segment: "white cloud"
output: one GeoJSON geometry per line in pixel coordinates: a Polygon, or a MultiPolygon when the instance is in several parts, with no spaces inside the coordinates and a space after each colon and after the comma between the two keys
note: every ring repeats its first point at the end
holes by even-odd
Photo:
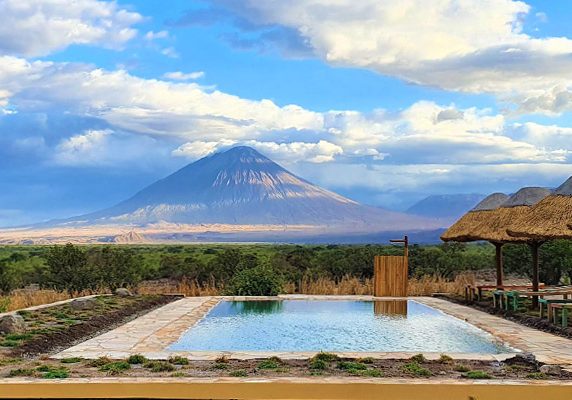
{"type": "Polygon", "coordinates": [[[357,2],[350,0],[294,0],[286,2],[279,0],[234,2],[223,0],[210,0],[215,6],[224,7],[256,26],[278,25],[294,31],[313,49],[314,54],[331,64],[365,68],[416,83],[456,91],[494,94],[504,101],[516,104],[519,112],[557,113],[572,109],[572,40],[568,38],[535,38],[523,32],[523,18],[530,10],[530,6],[521,1],[505,0],[434,0],[429,4],[424,0],[383,1],[375,0],[364,0],[357,2]]]}
{"type": "Polygon", "coordinates": [[[145,40],[151,41],[159,39],[165,39],[169,38],[169,32],[165,30],[164,30],[156,32],[152,31],[148,31],[144,36],[145,40]]]}
{"type": "MultiPolygon", "coordinates": [[[[4,89],[3,106],[24,114],[46,114],[62,112],[98,122],[99,128],[64,140],[57,148],[55,159],[62,165],[106,165],[121,164],[142,156],[150,147],[167,146],[172,155],[195,159],[236,144],[253,146],[263,153],[284,163],[317,164],[330,164],[345,168],[402,168],[413,172],[403,177],[403,183],[427,181],[426,174],[434,175],[433,179],[461,179],[463,175],[451,173],[469,165],[475,171],[488,171],[496,165],[566,165],[572,150],[569,129],[535,124],[514,124],[504,116],[485,109],[469,108],[460,109],[453,104],[443,105],[422,101],[396,113],[380,109],[367,113],[349,110],[315,112],[296,105],[280,106],[269,100],[249,100],[215,90],[209,90],[195,83],[166,81],[136,77],[123,70],[107,71],[84,65],[43,62],[29,62],[13,57],[1,57],[0,62],[0,83],[4,89]],[[120,133],[133,137],[147,138],[147,142],[117,138],[120,133]],[[125,154],[132,146],[140,149],[132,157],[125,154]],[[106,134],[101,126],[108,127],[114,134],[106,134]]],[[[498,173],[506,175],[507,167],[498,173]]]]}
{"type": "Polygon", "coordinates": [[[313,163],[321,163],[333,161],[335,156],[343,153],[343,149],[335,144],[322,140],[316,143],[304,142],[294,142],[284,143],[266,142],[254,140],[241,141],[225,140],[209,142],[197,141],[185,143],[171,153],[176,156],[182,156],[194,160],[209,155],[213,153],[236,145],[243,145],[255,148],[272,159],[284,162],[298,162],[303,161],[313,163]]]}
{"type": "Polygon", "coordinates": [[[63,140],[59,144],[56,148],[54,159],[57,164],[66,165],[85,165],[96,164],[101,161],[101,157],[106,151],[108,138],[111,132],[107,130],[101,131],[92,130],[71,137],[63,140]]]}
{"type": "Polygon", "coordinates": [[[196,80],[201,78],[205,76],[205,73],[202,71],[191,72],[189,73],[184,73],[180,71],[176,71],[172,72],[168,72],[164,74],[163,73],[163,78],[171,80],[181,81],[196,80]]]}
{"type": "Polygon", "coordinates": [[[131,27],[142,20],[142,15],[122,8],[114,2],[91,0],[77,0],[73,1],[61,0],[0,0],[0,15],[2,15],[2,24],[0,24],[0,54],[32,56],[42,56],[65,48],[74,44],[84,44],[95,45],[115,49],[120,48],[137,34],[137,30],[131,27]]]}
{"type": "Polygon", "coordinates": [[[180,57],[180,55],[175,48],[171,46],[163,49],[159,52],[167,57],[176,59],[180,57]]]}

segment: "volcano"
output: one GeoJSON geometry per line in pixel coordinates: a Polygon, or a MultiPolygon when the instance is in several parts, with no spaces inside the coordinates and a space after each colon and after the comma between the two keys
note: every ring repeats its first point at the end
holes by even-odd
{"type": "Polygon", "coordinates": [[[169,176],[150,185],[126,200],[108,209],[66,220],[58,223],[86,225],[108,224],[121,225],[144,225],[158,223],[194,224],[287,225],[303,225],[344,228],[363,231],[387,231],[391,228],[424,230],[438,227],[432,220],[360,204],[354,201],[315,185],[295,175],[252,148],[241,146],[208,156],[190,164],[169,176]]]}

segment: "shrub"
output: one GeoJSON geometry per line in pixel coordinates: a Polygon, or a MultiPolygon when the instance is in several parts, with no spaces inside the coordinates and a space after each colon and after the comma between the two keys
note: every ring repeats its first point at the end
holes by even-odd
{"type": "Polygon", "coordinates": [[[256,266],[256,267],[245,269],[236,273],[230,281],[228,292],[229,295],[248,296],[277,296],[282,290],[283,282],[281,276],[271,268],[264,266],[256,266]]]}
{"type": "Polygon", "coordinates": [[[33,336],[30,334],[9,334],[4,337],[6,340],[10,340],[17,341],[30,339],[33,336]]]}
{"type": "Polygon", "coordinates": [[[78,363],[84,360],[80,357],[71,357],[69,358],[64,358],[59,361],[64,364],[69,364],[78,363]]]}
{"type": "Polygon", "coordinates": [[[323,352],[318,352],[312,359],[319,360],[326,362],[330,362],[339,361],[340,357],[335,354],[331,353],[323,352]]]}
{"type": "Polygon", "coordinates": [[[60,368],[62,369],[55,369],[48,372],[43,375],[42,378],[47,379],[64,379],[69,377],[69,373],[66,369],[60,368]]]}
{"type": "Polygon", "coordinates": [[[125,371],[131,369],[131,365],[128,362],[124,361],[118,361],[116,362],[112,362],[104,365],[100,367],[100,371],[103,371],[110,375],[116,375],[120,374],[125,371]]]}
{"type": "Polygon", "coordinates": [[[470,368],[466,366],[461,364],[457,364],[454,368],[455,371],[463,373],[465,372],[469,372],[470,370],[470,368]]]}
{"type": "Polygon", "coordinates": [[[136,355],[131,355],[127,360],[128,363],[131,364],[143,364],[147,362],[147,358],[145,356],[138,354],[134,354],[136,355]]]}
{"type": "Polygon", "coordinates": [[[248,376],[248,374],[246,370],[239,369],[241,370],[235,370],[230,372],[229,375],[229,376],[236,377],[244,377],[248,376]]]}
{"type": "Polygon", "coordinates": [[[410,358],[411,361],[417,363],[423,363],[427,362],[427,360],[424,355],[420,353],[420,354],[415,355],[410,358]]]}
{"type": "Polygon", "coordinates": [[[375,369],[370,369],[363,371],[359,371],[358,375],[370,377],[382,377],[383,375],[382,371],[375,369]]]}
{"type": "Polygon", "coordinates": [[[366,364],[374,364],[375,360],[373,357],[366,357],[364,358],[360,358],[356,361],[366,364]]]}
{"type": "Polygon", "coordinates": [[[90,367],[101,367],[112,362],[112,360],[107,357],[100,357],[100,358],[90,361],[87,365],[90,367]]]}
{"type": "Polygon", "coordinates": [[[526,377],[527,379],[542,380],[548,379],[548,375],[544,374],[546,373],[537,372],[533,372],[526,375],[526,377]]]}
{"type": "Polygon", "coordinates": [[[227,356],[225,355],[223,355],[215,359],[215,362],[218,363],[228,363],[229,361],[227,356]]]}
{"type": "Polygon", "coordinates": [[[486,372],[478,370],[474,370],[476,371],[470,371],[463,375],[465,378],[472,379],[492,379],[492,376],[486,372]]]}
{"type": "Polygon", "coordinates": [[[415,362],[411,362],[406,364],[402,367],[403,372],[416,376],[421,377],[428,377],[432,375],[430,371],[429,370],[425,368],[420,366],[419,363],[415,362]]]}
{"type": "Polygon", "coordinates": [[[355,370],[367,370],[367,366],[364,364],[359,362],[355,362],[344,361],[337,363],[337,368],[340,369],[348,371],[355,370]]]}
{"type": "Polygon", "coordinates": [[[21,341],[11,340],[4,340],[0,342],[0,347],[16,347],[20,345],[21,343],[21,341]]]}
{"type": "Polygon", "coordinates": [[[26,369],[18,368],[20,369],[15,369],[10,371],[8,376],[11,377],[29,376],[33,376],[35,373],[36,372],[32,369],[26,369]]]}
{"type": "Polygon", "coordinates": [[[153,372],[155,373],[162,372],[171,372],[175,370],[175,368],[173,365],[166,362],[158,361],[151,361],[144,364],[144,367],[150,369],[152,373],[153,372]]]}
{"type": "Polygon", "coordinates": [[[312,358],[311,360],[310,358],[309,365],[310,369],[315,370],[326,370],[328,366],[328,365],[325,361],[320,359],[312,358]]]}
{"type": "Polygon", "coordinates": [[[445,354],[441,354],[440,358],[439,358],[438,362],[442,364],[449,364],[453,362],[453,359],[449,356],[445,354]]]}
{"type": "Polygon", "coordinates": [[[277,360],[273,359],[267,359],[262,361],[258,364],[258,368],[261,369],[277,369],[282,365],[277,360]]]}
{"type": "Polygon", "coordinates": [[[229,368],[228,364],[226,363],[215,362],[211,369],[218,370],[225,370],[229,368]]]}
{"type": "Polygon", "coordinates": [[[186,358],[179,356],[175,356],[168,359],[169,363],[177,365],[187,365],[189,364],[189,360],[186,358]]]}

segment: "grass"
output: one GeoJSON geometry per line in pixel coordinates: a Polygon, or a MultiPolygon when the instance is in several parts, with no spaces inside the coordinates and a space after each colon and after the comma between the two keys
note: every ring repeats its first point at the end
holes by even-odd
{"type": "Polygon", "coordinates": [[[540,380],[544,380],[549,378],[547,374],[540,372],[534,372],[526,375],[526,378],[529,379],[540,380]]]}
{"type": "Polygon", "coordinates": [[[21,341],[30,339],[33,336],[30,334],[25,333],[27,334],[8,334],[4,336],[5,341],[6,340],[17,341],[21,341]]]}
{"type": "Polygon", "coordinates": [[[244,377],[248,376],[248,374],[246,370],[240,369],[238,370],[230,371],[229,376],[234,377],[244,377]]]}
{"type": "Polygon", "coordinates": [[[260,369],[275,370],[279,369],[282,365],[283,363],[281,359],[277,357],[272,357],[262,361],[258,364],[258,368],[260,369]]]}
{"type": "Polygon", "coordinates": [[[470,379],[492,379],[493,377],[488,373],[484,371],[476,370],[472,371],[470,371],[463,375],[463,377],[470,379]]]}
{"type": "Polygon", "coordinates": [[[109,375],[118,375],[122,373],[127,370],[131,369],[131,364],[130,364],[126,361],[117,361],[115,362],[111,362],[101,366],[99,370],[105,372],[109,375]]]}
{"type": "Polygon", "coordinates": [[[340,357],[335,354],[331,353],[323,352],[318,352],[312,359],[316,360],[320,360],[326,362],[330,362],[339,361],[340,357]]]}
{"type": "Polygon", "coordinates": [[[64,379],[69,377],[69,371],[64,367],[54,367],[47,365],[43,365],[36,368],[36,371],[42,373],[41,377],[45,379],[64,379]]]}
{"type": "Polygon", "coordinates": [[[421,364],[422,363],[426,363],[427,361],[427,360],[424,355],[420,353],[420,354],[415,355],[410,358],[410,361],[421,364]]]}
{"type": "Polygon", "coordinates": [[[8,376],[11,377],[20,377],[27,376],[27,377],[36,375],[35,374],[35,372],[33,369],[29,369],[17,368],[19,369],[14,369],[9,372],[8,376]]]}
{"type": "Polygon", "coordinates": [[[7,347],[11,348],[19,346],[22,342],[18,340],[4,340],[0,342],[0,347],[7,347]]]}
{"type": "Polygon", "coordinates": [[[312,370],[326,370],[328,367],[328,363],[323,360],[314,358],[311,358],[309,362],[309,368],[312,370]]]}
{"type": "Polygon", "coordinates": [[[445,354],[441,354],[439,359],[438,360],[439,363],[444,364],[450,364],[453,362],[453,358],[445,354]]]}
{"type": "Polygon", "coordinates": [[[68,357],[70,358],[65,358],[61,359],[61,363],[67,364],[71,364],[78,363],[84,360],[80,357],[68,357]]]}
{"type": "Polygon", "coordinates": [[[431,371],[423,367],[418,363],[414,361],[413,361],[406,364],[402,366],[402,371],[408,374],[410,374],[417,377],[428,377],[432,375],[431,371]]]}
{"type": "Polygon", "coordinates": [[[337,368],[342,370],[351,371],[366,370],[368,369],[367,365],[364,364],[360,362],[342,361],[337,364],[337,368]]]}
{"type": "Polygon", "coordinates": [[[94,367],[98,368],[103,366],[112,362],[112,360],[107,357],[100,357],[100,358],[90,361],[88,364],[89,367],[94,367]]]}
{"type": "Polygon", "coordinates": [[[470,368],[462,364],[458,364],[454,366],[454,369],[455,371],[463,373],[471,371],[470,370],[470,368]]]}
{"type": "Polygon", "coordinates": [[[145,362],[144,367],[149,369],[150,371],[154,373],[165,372],[171,372],[175,370],[175,367],[171,364],[167,362],[159,361],[150,361],[146,363],[145,362]]]}
{"type": "Polygon", "coordinates": [[[128,357],[127,362],[130,364],[144,364],[148,361],[146,357],[140,354],[136,354],[128,357]]]}
{"type": "Polygon", "coordinates": [[[186,358],[179,356],[173,356],[175,357],[170,357],[168,361],[169,361],[169,363],[177,365],[187,365],[189,364],[189,360],[186,358]]]}

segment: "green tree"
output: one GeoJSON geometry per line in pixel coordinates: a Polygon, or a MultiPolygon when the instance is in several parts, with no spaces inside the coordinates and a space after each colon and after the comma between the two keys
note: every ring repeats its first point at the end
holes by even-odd
{"type": "Polygon", "coordinates": [[[51,248],[47,255],[46,259],[49,270],[49,282],[55,288],[61,290],[65,290],[71,293],[84,290],[90,288],[94,288],[94,280],[97,287],[97,280],[88,265],[85,252],[79,248],[71,244],[67,244],[64,246],[55,246],[51,248]]]}

